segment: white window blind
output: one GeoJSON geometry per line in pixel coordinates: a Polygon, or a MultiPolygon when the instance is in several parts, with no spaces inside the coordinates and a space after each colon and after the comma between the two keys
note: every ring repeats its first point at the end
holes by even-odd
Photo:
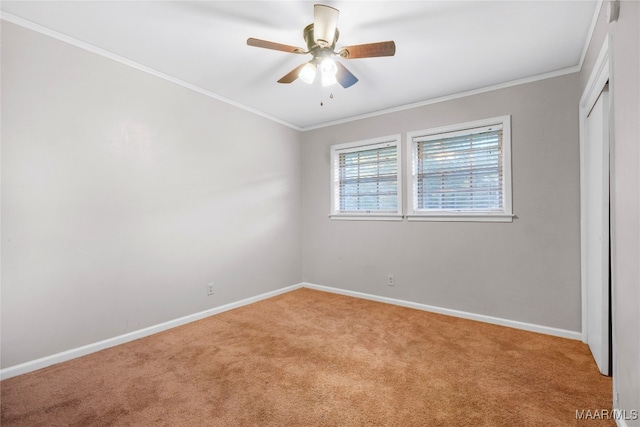
{"type": "Polygon", "coordinates": [[[408,220],[442,221],[512,221],[511,184],[511,154],[510,115],[409,133],[407,137],[410,146],[410,167],[407,173],[410,185],[410,196],[408,202],[408,220]]]}
{"type": "Polygon", "coordinates": [[[401,215],[401,189],[399,169],[400,162],[399,147],[399,136],[392,139],[362,141],[332,146],[333,173],[332,184],[332,216],[368,216],[401,215]]]}
{"type": "Polygon", "coordinates": [[[501,125],[485,128],[434,137],[415,138],[417,154],[416,195],[416,206],[417,210],[492,211],[499,212],[503,210],[503,167],[502,160],[503,134],[501,125]]]}
{"type": "Polygon", "coordinates": [[[347,212],[375,211],[380,212],[396,212],[397,208],[398,187],[397,182],[398,173],[397,168],[397,151],[395,146],[339,154],[339,190],[340,211],[347,212]]]}

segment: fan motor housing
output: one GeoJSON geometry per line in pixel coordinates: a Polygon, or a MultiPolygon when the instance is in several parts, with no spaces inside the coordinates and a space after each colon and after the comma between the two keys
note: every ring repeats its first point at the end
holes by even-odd
{"type": "Polygon", "coordinates": [[[322,47],[316,43],[314,35],[314,24],[312,23],[305,27],[303,31],[303,35],[304,39],[307,44],[308,51],[313,54],[314,57],[321,56],[323,51],[330,53],[334,53],[334,49],[337,41],[339,37],[339,30],[336,28],[333,42],[331,46],[322,47]]]}

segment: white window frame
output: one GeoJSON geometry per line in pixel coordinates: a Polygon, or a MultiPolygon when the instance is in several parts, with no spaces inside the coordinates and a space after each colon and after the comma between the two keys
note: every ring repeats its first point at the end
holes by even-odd
{"type": "Polygon", "coordinates": [[[339,144],[335,144],[331,146],[330,168],[331,210],[329,217],[336,220],[388,220],[392,221],[403,220],[403,192],[402,153],[401,134],[388,136],[353,142],[339,144]],[[370,211],[364,212],[341,212],[339,209],[339,178],[338,174],[339,168],[338,162],[341,153],[350,152],[362,151],[385,147],[396,146],[397,176],[397,211],[391,213],[370,211]]]}
{"type": "Polygon", "coordinates": [[[483,222],[512,222],[514,217],[512,209],[511,146],[511,115],[502,116],[452,125],[410,132],[407,133],[408,154],[407,171],[408,192],[407,217],[409,221],[452,221],[483,222]],[[416,170],[417,144],[413,138],[442,135],[449,133],[469,131],[469,133],[478,128],[495,126],[502,125],[503,137],[502,143],[503,191],[502,211],[497,212],[493,211],[421,210],[415,208],[417,197],[417,182],[416,170]]]}

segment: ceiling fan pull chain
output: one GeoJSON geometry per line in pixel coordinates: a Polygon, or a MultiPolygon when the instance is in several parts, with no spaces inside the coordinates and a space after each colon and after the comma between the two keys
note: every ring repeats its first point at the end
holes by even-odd
{"type": "MultiPolygon", "coordinates": [[[[334,94],[331,92],[329,96],[329,98],[331,101],[334,97],[334,94]]],[[[324,106],[323,100],[321,95],[320,107],[324,106]]]]}

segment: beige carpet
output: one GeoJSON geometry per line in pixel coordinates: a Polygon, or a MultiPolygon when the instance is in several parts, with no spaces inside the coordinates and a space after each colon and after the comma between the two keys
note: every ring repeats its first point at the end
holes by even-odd
{"type": "Polygon", "coordinates": [[[611,379],[600,375],[587,347],[580,342],[306,289],[298,290],[113,348],[1,382],[1,426],[376,426],[614,426],[614,421],[576,420],[576,410],[611,410],[611,379]]]}

